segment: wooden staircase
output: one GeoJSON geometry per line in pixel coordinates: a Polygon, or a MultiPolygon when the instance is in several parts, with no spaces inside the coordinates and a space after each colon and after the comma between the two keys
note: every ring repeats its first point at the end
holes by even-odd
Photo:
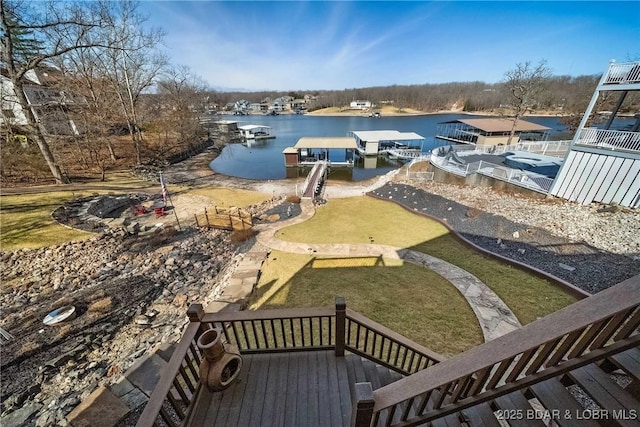
{"type": "Polygon", "coordinates": [[[374,390],[372,394],[375,403],[370,418],[357,425],[404,426],[420,425],[443,426],[539,426],[547,425],[570,426],[640,426],[640,333],[640,275],[626,281],[506,335],[388,385],[374,390]],[[609,375],[615,371],[621,373],[629,379],[623,388],[609,375]],[[576,399],[576,392],[589,398],[576,399]]]}

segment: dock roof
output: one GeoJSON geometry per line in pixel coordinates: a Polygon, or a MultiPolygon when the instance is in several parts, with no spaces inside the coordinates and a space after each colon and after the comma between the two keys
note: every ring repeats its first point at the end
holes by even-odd
{"type": "Polygon", "coordinates": [[[238,126],[239,129],[246,130],[265,129],[270,129],[270,127],[269,126],[261,125],[254,125],[248,124],[250,125],[246,125],[238,126]]]}
{"type": "Polygon", "coordinates": [[[356,140],[352,137],[301,137],[295,145],[294,148],[299,149],[306,148],[308,149],[313,148],[336,149],[357,149],[356,140]]]}
{"type": "Polygon", "coordinates": [[[395,130],[377,130],[373,131],[352,131],[351,133],[361,140],[364,141],[399,141],[422,140],[426,138],[414,132],[402,132],[395,130]]]}
{"type": "MultiPolygon", "coordinates": [[[[513,125],[514,119],[510,118],[474,118],[470,119],[463,119],[455,120],[486,132],[507,132],[511,131],[513,125]]],[[[551,130],[549,129],[551,128],[523,120],[518,120],[515,130],[516,132],[539,131],[551,130]]]]}

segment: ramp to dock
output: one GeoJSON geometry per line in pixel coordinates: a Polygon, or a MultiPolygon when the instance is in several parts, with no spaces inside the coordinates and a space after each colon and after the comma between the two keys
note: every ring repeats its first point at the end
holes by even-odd
{"type": "Polygon", "coordinates": [[[326,174],[328,167],[328,162],[324,161],[320,161],[316,163],[307,177],[304,188],[302,194],[302,199],[311,199],[321,194],[325,183],[326,178],[326,174]]]}

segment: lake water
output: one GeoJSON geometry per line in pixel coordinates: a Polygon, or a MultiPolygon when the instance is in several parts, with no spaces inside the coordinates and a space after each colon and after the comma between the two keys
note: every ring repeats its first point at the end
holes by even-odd
{"type": "MultiPolygon", "coordinates": [[[[276,138],[258,142],[251,146],[235,143],[227,145],[216,159],[209,166],[218,173],[236,177],[261,180],[282,179],[289,177],[304,176],[308,171],[285,167],[283,150],[288,147],[293,147],[301,137],[345,137],[349,131],[382,130],[396,130],[404,132],[415,132],[426,138],[422,151],[427,152],[438,146],[445,145],[444,141],[435,141],[436,125],[442,122],[464,118],[484,117],[480,116],[454,114],[439,114],[435,115],[372,118],[368,117],[350,117],[344,116],[336,117],[305,115],[283,115],[273,116],[255,115],[238,117],[239,125],[254,124],[271,126],[271,132],[276,138]]],[[[389,160],[379,157],[375,168],[364,168],[363,162],[357,162],[353,168],[332,168],[329,178],[343,180],[358,181],[384,174],[401,166],[402,162],[389,160]]],[[[555,140],[571,138],[557,117],[527,117],[526,120],[552,128],[549,139],[555,140]]],[[[332,150],[330,155],[332,161],[344,160],[344,150],[332,150]]]]}

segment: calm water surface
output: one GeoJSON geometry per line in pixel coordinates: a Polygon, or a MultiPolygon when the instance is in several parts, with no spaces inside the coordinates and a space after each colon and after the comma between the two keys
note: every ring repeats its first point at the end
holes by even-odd
{"type": "MultiPolygon", "coordinates": [[[[249,146],[237,143],[227,145],[216,159],[209,166],[216,172],[237,177],[262,180],[279,179],[298,176],[298,168],[285,168],[283,151],[286,147],[293,147],[301,137],[345,137],[349,131],[382,130],[396,130],[404,132],[415,132],[426,138],[423,148],[424,153],[430,151],[434,148],[446,144],[441,141],[435,142],[436,125],[442,122],[464,118],[484,117],[458,114],[440,114],[423,116],[369,118],[370,117],[333,117],[308,115],[246,116],[239,118],[239,125],[254,124],[270,126],[276,138],[259,142],[249,146]]],[[[357,162],[354,168],[333,168],[329,177],[331,179],[358,181],[384,174],[401,166],[401,162],[378,157],[376,168],[370,169],[357,162]]],[[[571,139],[557,117],[529,117],[525,119],[551,128],[550,139],[571,139]]],[[[343,150],[332,150],[329,157],[335,161],[344,160],[343,150]]],[[[303,176],[307,172],[303,170],[299,172],[303,176]]],[[[230,116],[226,118],[233,120],[235,118],[230,116]]]]}

